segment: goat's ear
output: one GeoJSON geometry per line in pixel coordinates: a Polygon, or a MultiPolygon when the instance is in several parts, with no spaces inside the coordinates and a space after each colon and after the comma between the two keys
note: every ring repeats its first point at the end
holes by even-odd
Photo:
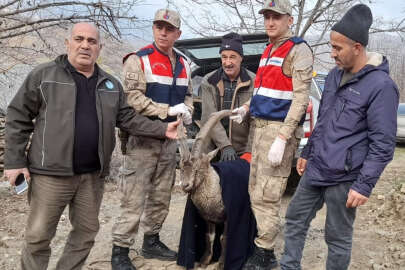
{"type": "Polygon", "coordinates": [[[210,161],[217,155],[217,154],[219,150],[219,148],[216,149],[212,151],[207,154],[209,162],[210,161]]]}

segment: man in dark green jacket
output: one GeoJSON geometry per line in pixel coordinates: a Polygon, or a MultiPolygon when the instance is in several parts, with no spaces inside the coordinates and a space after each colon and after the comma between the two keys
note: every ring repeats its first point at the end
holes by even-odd
{"type": "Polygon", "coordinates": [[[21,262],[22,269],[34,270],[47,268],[51,251],[49,245],[55,234],[58,221],[66,206],[69,205],[69,218],[73,228],[70,233],[63,253],[56,267],[58,269],[81,269],[94,243],[94,239],[99,229],[98,215],[103,194],[104,178],[108,174],[111,155],[115,145],[115,126],[132,134],[160,138],[176,138],[176,122],[167,124],[157,121],[152,121],[136,113],[126,102],[126,98],[121,85],[114,77],[108,74],[95,64],[101,48],[99,31],[95,26],[87,23],[78,23],[72,29],[70,37],[66,39],[67,55],[61,55],[51,62],[39,66],[30,73],[7,109],[6,131],[5,176],[13,186],[18,175],[22,173],[29,182],[28,200],[30,207],[21,262]],[[31,132],[33,137],[27,156],[25,153],[31,132]]]}

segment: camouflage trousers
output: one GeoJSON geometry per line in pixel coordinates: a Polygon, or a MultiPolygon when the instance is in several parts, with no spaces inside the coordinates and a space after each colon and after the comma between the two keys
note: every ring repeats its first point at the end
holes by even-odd
{"type": "Polygon", "coordinates": [[[142,224],[145,234],[155,234],[160,232],[162,225],[168,214],[172,188],[175,180],[176,158],[176,141],[172,140],[160,140],[146,137],[136,136],[130,136],[127,146],[127,155],[124,156],[124,161],[121,181],[121,196],[120,213],[112,229],[113,244],[123,247],[129,247],[134,244],[135,238],[142,218],[142,224]]]}
{"type": "Polygon", "coordinates": [[[286,187],[288,177],[290,173],[293,158],[298,145],[299,140],[294,136],[287,141],[283,159],[281,165],[276,167],[271,166],[267,156],[270,148],[273,142],[278,135],[282,123],[258,119],[254,119],[252,153],[252,157],[249,184],[249,193],[251,201],[251,206],[257,222],[257,226],[258,234],[255,240],[256,246],[267,249],[273,249],[275,244],[275,240],[280,230],[280,209],[281,199],[286,187]]]}

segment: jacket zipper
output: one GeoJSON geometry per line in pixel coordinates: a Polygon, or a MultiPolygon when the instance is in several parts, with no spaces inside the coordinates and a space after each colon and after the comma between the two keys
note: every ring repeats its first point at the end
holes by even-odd
{"type": "Polygon", "coordinates": [[[40,87],[41,94],[45,104],[45,115],[43,132],[42,139],[42,145],[41,156],[42,154],[41,162],[41,166],[44,167],[45,151],[45,135],[47,123],[47,109],[48,105],[43,92],[42,85],[40,87]]]}
{"type": "MultiPolygon", "coordinates": [[[[76,123],[75,122],[76,118],[75,120],[77,97],[77,86],[75,82],[74,83],[75,86],[74,91],[74,98],[73,115],[72,119],[73,125],[72,129],[73,133],[72,132],[73,138],[72,148],[71,157],[72,162],[71,167],[71,173],[74,174],[74,141],[75,131],[76,123]]],[[[73,77],[72,78],[74,82],[73,76],[69,70],[69,74],[73,77]]]]}
{"type": "MultiPolygon", "coordinates": [[[[241,82],[238,88],[238,85],[236,85],[233,95],[231,106],[231,110],[233,110],[235,106],[236,98],[237,98],[236,96],[239,90],[243,87],[250,86],[248,85],[243,85],[247,82],[241,82]]],[[[229,140],[232,141],[232,127],[233,121],[229,120],[229,140]]],[[[240,100],[238,96],[238,108],[240,104],[240,100]]],[[[251,81],[251,80],[252,79],[248,80],[251,81]]]]}
{"type": "Polygon", "coordinates": [[[340,111],[337,117],[337,119],[338,121],[340,117],[345,108],[346,102],[345,100],[344,100],[341,107],[340,111]]]}
{"type": "Polygon", "coordinates": [[[96,94],[97,92],[96,99],[96,107],[97,115],[99,123],[99,141],[98,146],[99,150],[100,168],[100,175],[102,175],[102,172],[103,174],[105,169],[104,164],[104,155],[103,148],[104,150],[103,143],[103,125],[102,104],[100,100],[100,94],[98,90],[99,88],[99,86],[103,80],[101,81],[99,81],[96,86],[96,94]],[[100,148],[100,144],[102,145],[100,148]],[[99,118],[100,116],[100,120],[99,118]]]}

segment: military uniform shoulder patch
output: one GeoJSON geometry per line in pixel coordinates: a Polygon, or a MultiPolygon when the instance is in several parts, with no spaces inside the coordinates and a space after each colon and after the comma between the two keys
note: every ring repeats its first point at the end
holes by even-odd
{"type": "Polygon", "coordinates": [[[150,48],[144,48],[139,50],[135,52],[132,52],[128,54],[123,57],[123,63],[125,63],[125,62],[130,56],[135,54],[136,55],[139,57],[141,57],[147,55],[148,55],[154,52],[154,49],[149,47],[150,48]]]}
{"type": "Polygon", "coordinates": [[[135,54],[140,57],[151,54],[155,51],[154,50],[153,48],[145,48],[143,49],[142,49],[136,52],[135,54]]]}
{"type": "Polygon", "coordinates": [[[305,40],[299,37],[295,36],[293,37],[291,37],[290,40],[296,44],[302,43],[307,41],[305,41],[305,40]]]}

